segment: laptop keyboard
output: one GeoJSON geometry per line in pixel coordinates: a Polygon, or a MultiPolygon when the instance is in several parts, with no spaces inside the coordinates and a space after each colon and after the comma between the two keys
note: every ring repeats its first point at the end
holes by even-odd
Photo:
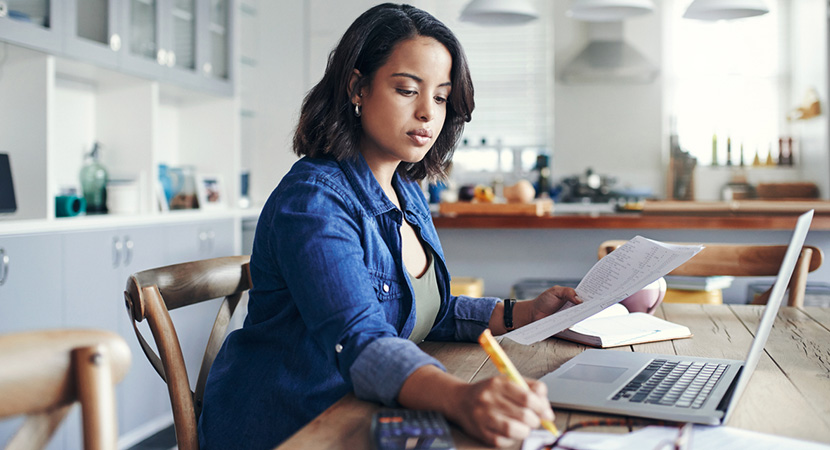
{"type": "Polygon", "coordinates": [[[723,364],[684,361],[680,362],[657,359],[652,362],[614,396],[612,400],[654,404],[699,409],[708,397],[728,366],[723,364]]]}

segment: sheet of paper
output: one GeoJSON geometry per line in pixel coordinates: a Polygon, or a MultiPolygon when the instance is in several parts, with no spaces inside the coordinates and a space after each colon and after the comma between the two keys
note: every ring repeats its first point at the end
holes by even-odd
{"type": "Polygon", "coordinates": [[[576,288],[577,295],[584,300],[582,304],[565,308],[552,315],[507,333],[505,336],[519,343],[526,345],[541,341],[606,308],[626,298],[674,269],[688,260],[704,247],[697,245],[677,245],[658,242],[640,236],[636,236],[597,262],[583,278],[576,288]]]}
{"type": "MultiPolygon", "coordinates": [[[[811,450],[830,450],[830,446],[818,443],[800,440],[724,426],[713,427],[700,425],[694,425],[687,450],[724,449],[741,449],[764,450],[788,449],[811,450]]],[[[659,447],[674,442],[678,434],[678,429],[673,427],[649,426],[633,432],[625,434],[586,432],[568,432],[559,443],[563,446],[580,450],[637,450],[657,448],[671,448],[671,446],[659,447]]],[[[522,450],[540,450],[554,441],[553,435],[544,430],[534,430],[523,443],[522,450]]]]}

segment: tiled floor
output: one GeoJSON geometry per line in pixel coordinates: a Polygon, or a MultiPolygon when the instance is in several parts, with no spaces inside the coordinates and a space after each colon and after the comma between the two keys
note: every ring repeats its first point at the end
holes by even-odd
{"type": "Polygon", "coordinates": [[[174,427],[172,426],[160,431],[141,442],[129,448],[129,450],[172,450],[176,449],[176,441],[174,427]]]}

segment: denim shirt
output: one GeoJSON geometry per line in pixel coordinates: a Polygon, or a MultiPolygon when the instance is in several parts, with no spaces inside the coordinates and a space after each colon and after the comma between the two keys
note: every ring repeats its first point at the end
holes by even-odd
{"type": "Polygon", "coordinates": [[[199,429],[202,448],[269,448],[278,444],[352,390],[358,398],[394,406],[402,384],[416,369],[426,365],[443,366],[407,339],[416,323],[412,287],[402,261],[400,226],[405,219],[435,256],[435,269],[441,295],[441,308],[427,339],[473,341],[488,325],[490,316],[499,299],[450,296],[450,279],[442,250],[427,203],[418,184],[395,175],[393,182],[401,203],[401,210],[390,203],[362,156],[349,161],[304,158],[296,163],[267,200],[258,222],[251,260],[252,289],[249,294],[248,315],[242,328],[229,334],[212,367],[207,382],[199,429]]]}

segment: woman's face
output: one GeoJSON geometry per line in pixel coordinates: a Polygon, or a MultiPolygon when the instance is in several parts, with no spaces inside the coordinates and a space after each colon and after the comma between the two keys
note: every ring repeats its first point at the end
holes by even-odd
{"type": "Polygon", "coordinates": [[[422,160],[434,143],[443,128],[451,86],[451,72],[452,58],[448,50],[434,38],[419,36],[398,44],[385,64],[378,69],[370,85],[361,91],[361,96],[354,100],[361,105],[361,122],[363,131],[360,144],[360,151],[371,167],[387,164],[396,167],[402,161],[413,163],[422,160]]]}

